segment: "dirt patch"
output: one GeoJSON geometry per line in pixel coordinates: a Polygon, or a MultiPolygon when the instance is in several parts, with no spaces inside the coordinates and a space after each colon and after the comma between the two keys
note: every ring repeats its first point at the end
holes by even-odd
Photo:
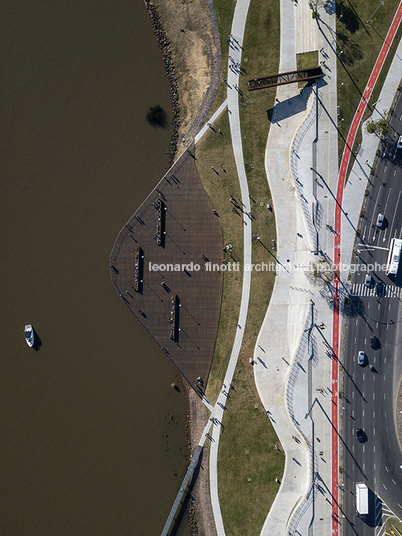
{"type": "MultiPolygon", "coordinates": [[[[171,157],[177,146],[176,156],[180,155],[184,146],[189,144],[204,122],[215,99],[220,82],[222,66],[218,28],[213,4],[213,0],[145,0],[154,25],[156,37],[163,51],[165,68],[171,87],[173,110],[173,134],[170,152],[171,157]]],[[[216,536],[209,491],[208,464],[209,449],[206,445],[201,456],[199,473],[193,491],[195,502],[191,501],[191,510],[195,506],[198,529],[203,536],[216,536]]],[[[207,421],[207,413],[205,407],[193,390],[189,391],[191,447],[192,453],[196,449],[207,421]]]]}
{"type": "Polygon", "coordinates": [[[180,106],[180,116],[179,137],[183,142],[195,135],[190,129],[201,112],[201,106],[211,85],[219,85],[220,73],[218,79],[213,76],[220,56],[219,36],[217,32],[216,20],[214,21],[213,1],[209,0],[152,0],[163,22],[164,29],[171,46],[175,75],[178,85],[178,95],[180,106]]]}
{"type": "MultiPolygon", "coordinates": [[[[193,489],[194,501],[196,512],[197,523],[200,535],[205,536],[216,536],[215,526],[210,498],[209,487],[209,466],[208,462],[209,458],[209,445],[206,443],[200,458],[198,476],[193,489]]],[[[191,424],[191,441],[192,453],[194,453],[207,422],[207,412],[204,405],[194,391],[190,390],[189,396],[191,424]]]]}

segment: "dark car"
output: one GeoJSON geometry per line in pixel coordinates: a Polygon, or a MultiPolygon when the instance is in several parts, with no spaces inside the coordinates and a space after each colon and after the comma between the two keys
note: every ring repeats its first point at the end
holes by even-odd
{"type": "Polygon", "coordinates": [[[365,438],[365,432],[361,429],[357,429],[356,432],[356,437],[359,442],[364,442],[365,438]]]}
{"type": "Polygon", "coordinates": [[[383,294],[384,285],[383,284],[381,281],[378,281],[376,284],[376,292],[377,296],[382,296],[383,294]]]}
{"type": "Polygon", "coordinates": [[[378,348],[379,344],[379,341],[377,337],[373,335],[373,336],[370,337],[370,344],[372,349],[374,349],[378,348]]]}

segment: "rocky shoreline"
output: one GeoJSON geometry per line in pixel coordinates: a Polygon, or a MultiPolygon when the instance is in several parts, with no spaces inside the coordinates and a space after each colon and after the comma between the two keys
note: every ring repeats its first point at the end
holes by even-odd
{"type": "Polygon", "coordinates": [[[169,164],[173,163],[177,151],[179,135],[180,119],[180,106],[178,94],[178,87],[172,55],[171,45],[168,39],[158,12],[153,2],[149,0],[145,0],[145,4],[148,12],[151,18],[152,24],[157,41],[163,53],[163,61],[167,77],[169,81],[172,103],[172,112],[173,116],[172,123],[173,130],[170,143],[169,152],[169,164]]]}
{"type": "MultiPolygon", "coordinates": [[[[173,49],[168,37],[161,17],[155,4],[152,0],[144,0],[158,44],[163,53],[164,68],[169,81],[171,94],[173,119],[172,124],[173,130],[169,150],[169,162],[172,164],[178,152],[179,134],[182,121],[179,93],[180,72],[175,70],[173,49]]],[[[216,536],[216,532],[209,492],[208,463],[209,448],[205,446],[200,459],[197,475],[190,488],[188,497],[185,503],[192,536],[216,536]]],[[[205,6],[212,25],[211,31],[214,45],[210,45],[208,49],[210,70],[208,77],[208,87],[204,96],[192,111],[192,120],[185,138],[191,139],[204,123],[215,99],[220,82],[222,67],[218,26],[212,0],[202,0],[205,6]]],[[[190,449],[190,453],[194,454],[208,419],[206,410],[195,391],[186,387],[185,391],[189,408],[189,420],[187,426],[187,443],[190,449]]],[[[178,0],[181,5],[186,5],[188,0],[178,0]]],[[[177,30],[177,35],[182,36],[181,30],[177,30]]],[[[186,88],[182,88],[182,94],[186,94],[186,88]]],[[[185,129],[187,123],[184,121],[185,129]]]]}

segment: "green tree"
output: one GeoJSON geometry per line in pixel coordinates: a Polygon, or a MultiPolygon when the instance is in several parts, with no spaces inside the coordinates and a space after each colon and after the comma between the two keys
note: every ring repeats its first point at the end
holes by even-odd
{"type": "Polygon", "coordinates": [[[307,279],[312,283],[320,287],[324,288],[328,288],[332,284],[334,277],[334,269],[332,265],[327,261],[311,262],[309,266],[305,273],[307,279]]]}
{"type": "Polygon", "coordinates": [[[147,111],[146,115],[146,119],[150,124],[155,125],[164,126],[165,120],[165,113],[161,106],[158,104],[155,105],[150,107],[147,111]]]}
{"type": "Polygon", "coordinates": [[[380,137],[384,137],[388,133],[391,128],[388,119],[389,114],[388,112],[377,121],[369,120],[366,125],[366,131],[371,134],[375,134],[380,137]]]}
{"type": "Polygon", "coordinates": [[[316,19],[319,17],[318,9],[328,6],[328,0],[311,0],[309,4],[310,7],[312,11],[312,17],[316,19]]]}

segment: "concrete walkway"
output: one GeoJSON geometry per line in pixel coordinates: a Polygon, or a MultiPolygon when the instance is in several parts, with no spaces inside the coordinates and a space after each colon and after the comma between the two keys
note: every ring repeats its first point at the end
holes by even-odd
{"type": "MultiPolygon", "coordinates": [[[[240,70],[234,66],[241,63],[243,37],[250,0],[238,0],[235,8],[230,39],[230,54],[227,84],[227,101],[232,143],[239,181],[243,206],[246,213],[251,210],[248,187],[243,157],[240,123],[238,95],[237,89],[238,88],[240,70]]],[[[238,323],[238,327],[222,389],[214,409],[213,416],[217,418],[218,422],[222,422],[225,403],[227,399],[226,394],[229,390],[238,359],[248,312],[251,278],[251,272],[245,271],[243,275],[243,282],[241,302],[238,323]]],[[[217,462],[221,425],[215,425],[213,429],[210,456],[210,490],[212,507],[218,536],[224,536],[225,533],[219,500],[217,462]]],[[[251,221],[243,226],[244,232],[244,264],[251,264],[251,221]]]]}
{"type": "Polygon", "coordinates": [[[286,28],[286,32],[281,33],[281,52],[280,71],[296,69],[296,53],[322,48],[325,78],[313,91],[299,91],[295,85],[278,87],[277,96],[279,102],[276,106],[266,148],[266,171],[273,198],[277,225],[278,271],[273,295],[255,348],[255,378],[258,391],[265,408],[286,453],[285,470],[279,492],[264,524],[261,535],[306,533],[312,523],[321,534],[331,534],[331,505],[326,501],[331,487],[331,400],[330,395],[332,362],[329,351],[331,338],[331,306],[326,289],[318,287],[309,281],[300,267],[319,262],[332,250],[333,235],[327,226],[333,226],[334,201],[330,191],[335,191],[337,176],[337,130],[331,119],[336,116],[336,58],[333,52],[335,19],[334,14],[320,13],[323,23],[319,27],[303,3],[296,4],[283,0],[281,4],[281,28],[286,28]],[[266,367],[261,366],[259,359],[264,360],[266,367]]]}
{"type": "MultiPolygon", "coordinates": [[[[323,66],[326,76],[304,110],[296,88],[278,88],[278,99],[266,151],[266,170],[273,197],[278,229],[278,264],[289,268],[279,270],[272,298],[255,348],[255,379],[260,396],[286,453],[285,470],[279,492],[267,517],[261,534],[307,534],[311,528],[321,534],[333,534],[331,456],[333,447],[338,457],[338,445],[331,446],[331,410],[337,393],[332,393],[331,372],[332,311],[331,294],[309,283],[301,271],[291,271],[291,265],[313,262],[333,254],[333,225],[338,163],[336,116],[336,93],[335,16],[322,13],[317,37],[317,48],[322,47],[323,66]],[[265,366],[261,366],[259,359],[263,359],[265,366]]],[[[364,134],[362,147],[345,190],[341,258],[347,262],[351,256],[360,209],[379,138],[364,134]]],[[[381,113],[390,107],[400,80],[402,49],[400,44],[378,102],[381,113]]],[[[297,26],[297,46],[306,42],[302,37],[305,12],[295,13],[285,0],[281,6],[288,33],[292,24],[297,26]]],[[[294,53],[286,35],[282,40],[281,54],[290,50],[290,58],[281,59],[281,70],[295,69],[291,62],[294,53]]]]}
{"type": "MultiPolygon", "coordinates": [[[[336,112],[336,96],[335,15],[322,12],[319,27],[311,17],[311,12],[304,4],[281,0],[281,28],[287,28],[281,35],[281,56],[280,71],[295,70],[296,53],[321,48],[325,79],[314,91],[301,91],[291,85],[279,87],[277,95],[280,102],[276,105],[265,154],[267,176],[272,194],[277,223],[278,271],[273,295],[257,341],[254,366],[256,385],[263,404],[286,453],[285,471],[279,492],[263,526],[261,535],[307,533],[312,524],[320,534],[331,534],[331,443],[331,304],[328,292],[308,281],[303,270],[296,267],[321,260],[333,252],[334,199],[337,181],[338,159],[336,112]]],[[[235,66],[241,62],[241,49],[249,0],[238,0],[233,21],[229,66],[227,99],[211,119],[210,123],[228,107],[233,146],[245,210],[250,210],[247,184],[243,161],[237,90],[239,74],[235,66]]],[[[250,284],[249,272],[244,274],[242,299],[237,332],[222,390],[211,414],[214,424],[207,423],[199,445],[203,443],[212,425],[210,469],[211,499],[218,536],[223,536],[225,532],[219,503],[217,469],[217,458],[222,417],[226,398],[238,358],[247,313],[250,284]]],[[[357,223],[360,206],[355,201],[357,196],[362,200],[368,176],[361,159],[373,161],[378,139],[365,136],[354,174],[363,176],[365,180],[354,181],[345,191],[345,205],[350,221],[357,223]]],[[[399,80],[389,76],[379,100],[388,110],[399,80]]],[[[245,262],[251,262],[251,225],[244,225],[245,262]]],[[[353,224],[342,243],[342,258],[350,254],[354,239],[353,224]]],[[[401,62],[402,52],[400,44],[395,61],[401,62]]],[[[197,136],[196,142],[208,128],[206,124],[197,136]]]]}
{"type": "MultiPolygon", "coordinates": [[[[365,189],[369,186],[368,182],[371,169],[379,143],[378,137],[374,134],[367,134],[364,123],[362,130],[363,138],[360,149],[353,166],[347,183],[345,187],[343,205],[342,226],[341,258],[344,263],[349,263],[352,257],[356,234],[356,230],[358,226],[361,204],[363,202],[365,189]],[[359,200],[358,204],[355,200],[359,200]]],[[[376,121],[382,117],[391,107],[401,81],[402,67],[402,41],[400,41],[382,89],[376,104],[374,113],[370,119],[376,121]]],[[[349,274],[349,270],[343,270],[341,273],[341,280],[347,281],[349,274]]]]}

